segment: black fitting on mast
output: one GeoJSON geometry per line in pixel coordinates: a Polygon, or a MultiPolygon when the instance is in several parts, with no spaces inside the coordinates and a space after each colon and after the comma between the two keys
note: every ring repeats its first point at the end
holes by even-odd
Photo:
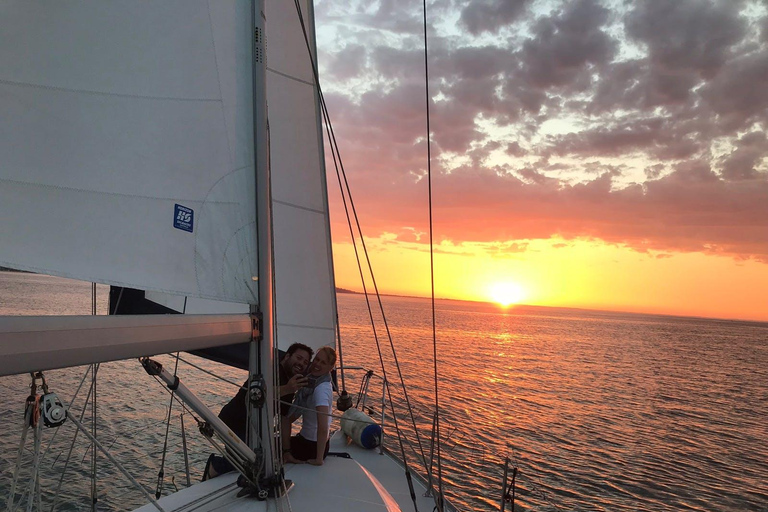
{"type": "Polygon", "coordinates": [[[259,342],[263,340],[263,314],[260,309],[255,312],[251,313],[252,327],[252,340],[259,342]]]}
{"type": "Polygon", "coordinates": [[[253,377],[250,382],[249,395],[249,400],[252,406],[256,408],[262,408],[266,402],[267,392],[266,383],[262,375],[258,374],[253,377]]]}

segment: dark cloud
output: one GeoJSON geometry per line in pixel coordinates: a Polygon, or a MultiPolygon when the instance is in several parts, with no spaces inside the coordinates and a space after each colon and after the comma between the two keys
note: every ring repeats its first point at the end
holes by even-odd
{"type": "Polygon", "coordinates": [[[328,58],[326,64],[326,72],[334,79],[342,82],[362,75],[366,66],[366,50],[364,46],[360,45],[349,44],[328,58]]]}
{"type": "Polygon", "coordinates": [[[505,153],[511,156],[518,157],[525,155],[526,151],[522,148],[519,142],[511,142],[506,145],[505,153]]]}
{"type": "Polygon", "coordinates": [[[634,4],[635,8],[627,17],[625,21],[627,35],[646,45],[648,49],[649,60],[656,74],[676,76],[689,71],[695,72],[704,78],[713,78],[722,67],[733,47],[742,41],[747,33],[747,24],[738,14],[739,2],[715,3],[699,0],[646,0],[634,4]]]}
{"type": "Polygon", "coordinates": [[[665,170],[665,166],[662,164],[655,164],[645,168],[645,174],[647,178],[653,180],[658,179],[662,175],[665,170]]]}
{"type": "Polygon", "coordinates": [[[561,155],[596,155],[613,156],[640,151],[647,151],[658,146],[663,143],[666,136],[666,121],[659,118],[628,121],[607,126],[600,126],[593,129],[557,137],[549,137],[554,154],[561,155]]]}
{"type": "MultiPolygon", "coordinates": [[[[644,90],[648,71],[647,61],[638,59],[624,61],[612,62],[605,67],[602,75],[606,79],[599,80],[596,86],[594,94],[588,102],[579,102],[590,115],[599,115],[620,108],[627,110],[634,110],[641,108],[645,94],[644,90]]],[[[574,105],[574,108],[579,108],[579,105],[574,105]]]]}
{"type": "Polygon", "coordinates": [[[471,0],[462,10],[460,18],[461,22],[468,30],[472,35],[479,35],[484,32],[497,33],[500,28],[510,24],[520,17],[525,11],[528,5],[532,3],[530,0],[471,0]]]}
{"type": "Polygon", "coordinates": [[[768,89],[765,85],[768,81],[768,49],[763,49],[735,59],[726,64],[725,69],[713,80],[702,87],[701,96],[708,106],[715,114],[717,123],[726,131],[735,131],[743,128],[754,122],[758,122],[764,126],[768,120],[768,89]]]}
{"type": "Polygon", "coordinates": [[[768,151],[768,140],[764,131],[756,131],[745,135],[738,140],[733,151],[726,157],[722,161],[722,174],[724,178],[731,180],[744,180],[759,179],[764,176],[755,167],[765,158],[768,151]]]}
{"type": "Polygon", "coordinates": [[[759,23],[761,30],[761,41],[764,43],[768,43],[768,17],[766,17],[759,23]]]}
{"type": "MultiPolygon", "coordinates": [[[[692,160],[675,165],[669,174],[646,183],[618,189],[614,187],[615,170],[608,170],[589,182],[573,185],[541,175],[532,167],[519,170],[525,181],[509,174],[466,168],[447,174],[438,174],[434,179],[436,231],[442,239],[491,243],[520,240],[547,239],[554,235],[567,239],[588,238],[629,246],[640,251],[679,252],[700,252],[768,262],[768,179],[745,181],[724,180],[704,161],[692,160]]],[[[402,183],[381,183],[365,192],[366,231],[375,235],[394,225],[413,226],[426,231],[426,184],[406,186],[402,183]]]]}
{"type": "MultiPolygon", "coordinates": [[[[768,18],[754,20],[744,15],[755,2],[691,0],[630,2],[624,11],[599,0],[547,3],[482,0],[463,6],[460,23],[471,33],[483,38],[436,36],[430,41],[431,114],[436,230],[445,239],[499,244],[558,235],[567,239],[592,238],[667,255],[677,251],[695,251],[768,261],[768,175],[766,168],[768,117],[768,18]],[[542,122],[556,120],[556,130],[543,132],[542,122]],[[521,31],[501,30],[512,23],[521,31]],[[504,131],[485,128],[492,123],[504,131]]],[[[376,5],[374,17],[382,17],[384,7],[392,8],[394,19],[409,18],[408,30],[389,27],[366,44],[348,44],[325,65],[336,79],[360,85],[361,89],[328,96],[351,181],[365,205],[362,216],[371,234],[399,233],[398,240],[419,241],[418,233],[425,231],[426,120],[422,48],[417,42],[419,12],[397,0],[376,5]]],[[[455,3],[438,1],[431,11],[447,17],[455,3]]]]}
{"type": "Polygon", "coordinates": [[[600,29],[608,19],[608,10],[592,0],[581,0],[567,4],[567,9],[558,16],[541,19],[536,25],[534,38],[524,42],[521,58],[526,81],[535,87],[544,89],[574,83],[579,75],[588,72],[588,65],[601,65],[612,59],[616,48],[615,42],[600,29]]]}
{"type": "Polygon", "coordinates": [[[584,157],[595,156],[604,156],[613,157],[643,153],[660,160],[678,160],[688,158],[701,151],[702,147],[694,138],[690,137],[692,128],[679,125],[667,117],[655,117],[647,119],[641,118],[601,125],[594,128],[575,133],[559,136],[552,136],[547,139],[551,154],[563,156],[567,155],[584,157]]]}

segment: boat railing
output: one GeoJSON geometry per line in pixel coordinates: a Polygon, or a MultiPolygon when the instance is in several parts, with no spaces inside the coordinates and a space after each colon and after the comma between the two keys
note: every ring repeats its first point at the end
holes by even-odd
{"type": "MultiPolygon", "coordinates": [[[[391,416],[393,411],[402,422],[399,433],[402,437],[403,445],[409,448],[406,454],[408,464],[420,467],[418,476],[427,489],[433,489],[436,485],[435,479],[436,429],[437,421],[435,409],[411,402],[409,412],[406,404],[396,401],[389,403],[388,397],[400,396],[396,394],[389,395],[387,388],[390,384],[385,377],[364,366],[343,366],[344,372],[351,372],[352,379],[346,379],[348,387],[350,381],[360,377],[357,394],[352,400],[357,402],[356,407],[369,415],[375,421],[379,421],[382,428],[382,437],[378,453],[386,453],[402,463],[401,452],[396,445],[398,434],[389,433],[389,429],[385,428],[385,422],[393,423],[391,416]],[[421,436],[430,440],[426,447],[419,446],[419,441],[413,431],[415,425],[421,436]],[[405,420],[411,412],[415,418],[414,425],[405,420]],[[376,379],[381,385],[370,389],[370,381],[376,379]],[[381,396],[376,396],[380,389],[381,396]]],[[[515,492],[515,479],[518,475],[518,469],[514,459],[508,454],[509,446],[502,447],[496,452],[481,442],[472,440],[474,436],[468,430],[455,425],[441,417],[442,432],[440,441],[444,456],[456,461],[472,459],[477,462],[473,466],[474,470],[483,472],[486,479],[501,482],[499,494],[492,492],[495,497],[484,504],[489,505],[493,500],[500,511],[514,510],[515,492]]],[[[350,386],[346,389],[351,396],[354,392],[350,386]]]]}
{"type": "MultiPolygon", "coordinates": [[[[380,396],[381,411],[379,423],[382,429],[382,437],[378,452],[383,453],[384,447],[384,439],[386,431],[385,427],[386,413],[386,401],[388,381],[385,377],[377,374],[372,370],[363,366],[344,366],[339,368],[339,371],[343,371],[364,372],[360,382],[360,387],[358,393],[358,403],[354,406],[362,411],[366,411],[366,404],[369,398],[368,387],[372,378],[375,378],[381,381],[381,398],[380,396]]],[[[373,408],[368,406],[369,415],[373,415],[373,408]]]]}

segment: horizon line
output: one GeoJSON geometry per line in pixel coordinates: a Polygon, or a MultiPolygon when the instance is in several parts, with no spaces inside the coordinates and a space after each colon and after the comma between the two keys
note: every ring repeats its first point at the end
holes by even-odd
{"type": "MultiPolygon", "coordinates": [[[[608,309],[573,306],[556,306],[518,303],[507,306],[503,306],[493,301],[481,300],[448,298],[444,297],[435,297],[435,300],[461,302],[469,302],[494,306],[500,309],[511,310],[520,307],[551,309],[562,309],[582,311],[637,315],[692,319],[696,319],[716,321],[739,322],[743,322],[763,324],[768,324],[768,318],[763,320],[750,318],[730,318],[709,316],[637,311],[637,310],[608,309]]],[[[398,297],[431,300],[430,296],[411,295],[407,295],[395,293],[380,293],[381,296],[398,297]]],[[[344,293],[358,295],[365,295],[364,291],[357,291],[341,287],[335,287],[336,293],[344,293]]],[[[375,295],[374,293],[368,292],[368,295],[375,295]]]]}

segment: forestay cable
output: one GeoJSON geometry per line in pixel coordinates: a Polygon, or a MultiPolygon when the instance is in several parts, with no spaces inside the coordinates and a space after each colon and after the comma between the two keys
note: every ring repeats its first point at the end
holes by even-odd
{"type": "MultiPolygon", "coordinates": [[[[312,54],[306,29],[298,0],[295,0],[298,15],[302,28],[311,63],[320,103],[325,122],[334,163],[353,244],[370,317],[384,378],[388,381],[369,300],[368,292],[363,275],[355,236],[353,232],[349,212],[351,206],[360,240],[377,299],[402,389],[403,394],[420,451],[425,471],[429,471],[423,446],[411,407],[410,401],[391,335],[373,270],[354,203],[352,199],[351,192],[340,154],[325,100],[319,82],[319,75],[312,54]],[[343,176],[344,185],[340,184],[343,176]],[[349,206],[346,201],[349,196],[349,206]]],[[[397,418],[392,407],[393,418],[399,441],[408,482],[415,505],[415,499],[401,437],[402,435],[397,418]]],[[[390,394],[389,386],[386,393],[390,394]]]]}
{"type": "Polygon", "coordinates": [[[429,221],[430,269],[432,326],[434,373],[435,413],[434,420],[437,455],[438,491],[437,510],[442,512],[444,499],[443,490],[441,453],[440,434],[440,419],[438,381],[438,370],[436,328],[435,299],[434,258],[433,227],[432,173],[431,164],[431,140],[430,117],[430,106],[431,102],[429,86],[428,42],[427,27],[427,7],[426,0],[423,0],[424,59],[425,77],[426,138],[427,146],[427,175],[428,179],[429,221]]]}
{"type": "MultiPolygon", "coordinates": [[[[425,454],[419,431],[416,426],[408,393],[404,381],[386,316],[383,306],[362,230],[345,171],[330,117],[319,80],[319,76],[312,53],[302,13],[298,0],[295,1],[296,6],[311,64],[316,87],[330,145],[334,164],[350,231],[360,274],[375,340],[380,352],[378,337],[369,300],[369,295],[361,267],[360,258],[349,212],[350,206],[355,220],[355,224],[366,261],[389,343],[403,391],[404,399],[406,403],[420,450],[425,471],[428,471],[425,454]],[[350,200],[347,205],[347,196],[350,200]],[[343,186],[341,182],[343,178],[343,186]]],[[[381,359],[382,371],[386,380],[386,371],[381,359]]],[[[395,417],[395,424],[399,436],[399,431],[395,417]]]]}

